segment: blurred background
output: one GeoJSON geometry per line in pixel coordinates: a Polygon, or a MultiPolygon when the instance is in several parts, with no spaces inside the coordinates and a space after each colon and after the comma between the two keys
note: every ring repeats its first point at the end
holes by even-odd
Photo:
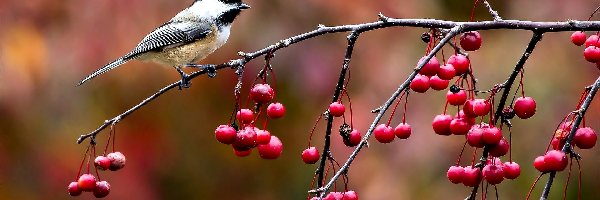
{"type": "MultiPolygon", "coordinates": [[[[76,178],[86,145],[74,143],[78,137],[95,129],[105,121],[124,111],[164,86],[180,79],[172,68],[134,61],[77,88],[75,84],[89,73],[131,50],[143,36],[190,4],[192,0],[178,1],[167,0],[89,1],[67,0],[0,0],[0,199],[74,199],[66,193],[67,184],[76,178]]],[[[245,199],[250,200],[305,199],[316,165],[305,165],[300,158],[300,153],[307,145],[310,130],[319,114],[324,111],[330,100],[342,61],[346,43],[345,34],[328,34],[278,51],[272,62],[277,75],[277,99],[286,105],[287,114],[283,119],[270,121],[268,129],[284,142],[283,155],[277,160],[261,160],[256,151],[246,158],[237,158],[229,147],[214,140],[214,130],[220,124],[227,123],[234,102],[233,89],[236,79],[232,70],[222,70],[214,80],[204,77],[195,79],[191,88],[181,91],[173,90],[118,123],[116,148],[127,156],[127,166],[121,171],[100,173],[112,186],[108,199],[245,199]]],[[[361,199],[463,199],[471,189],[450,183],[446,178],[446,171],[459,155],[464,139],[459,136],[443,137],[433,133],[430,123],[435,115],[444,111],[445,91],[411,95],[406,121],[413,125],[413,135],[408,139],[384,145],[374,142],[358,156],[350,170],[348,188],[358,192],[361,199]]],[[[334,25],[374,22],[379,12],[398,18],[433,18],[462,21],[469,20],[472,1],[442,0],[382,0],[376,1],[316,0],[300,1],[246,0],[252,8],[243,12],[236,22],[228,43],[201,63],[222,63],[235,58],[238,51],[252,52],[285,38],[315,29],[318,24],[334,25]]],[[[572,45],[569,32],[546,34],[526,65],[525,91],[538,102],[538,113],[530,120],[513,120],[513,159],[522,166],[522,174],[518,179],[504,182],[497,187],[501,199],[523,199],[538,173],[531,164],[535,157],[543,154],[556,127],[565,114],[573,110],[584,87],[590,85],[600,73],[582,58],[583,48],[572,45]]],[[[352,75],[349,91],[353,101],[354,126],[364,133],[375,116],[369,112],[383,103],[411,71],[426,47],[419,37],[427,29],[413,28],[390,28],[362,34],[357,44],[351,65],[352,75]]],[[[480,50],[470,55],[480,88],[489,88],[504,81],[521,55],[532,33],[526,31],[496,30],[481,32],[484,42],[480,50]]],[[[547,21],[585,20],[599,3],[591,0],[522,0],[492,1],[491,3],[504,19],[547,21]]],[[[583,199],[595,199],[600,181],[600,155],[597,148],[581,151],[583,176],[582,189],[583,199]]],[[[339,135],[333,134],[333,155],[342,163],[353,149],[344,146],[339,135]]],[[[600,130],[600,99],[588,110],[587,125],[600,130]]],[[[258,59],[248,64],[244,95],[263,61],[258,59]]],[[[561,198],[567,173],[559,173],[550,196],[554,199],[561,198]]],[[[324,126],[320,123],[311,144],[322,149],[324,126]]],[[[475,20],[491,20],[483,5],[477,8],[475,20]]],[[[578,195],[575,175],[567,192],[571,200],[578,195]]],[[[532,194],[537,199],[547,177],[543,177],[532,194]]],[[[99,145],[104,145],[108,131],[99,134],[99,145]]],[[[85,193],[76,199],[93,199],[91,193],[85,193]]],[[[392,119],[392,125],[399,123],[400,117],[392,119]]]]}

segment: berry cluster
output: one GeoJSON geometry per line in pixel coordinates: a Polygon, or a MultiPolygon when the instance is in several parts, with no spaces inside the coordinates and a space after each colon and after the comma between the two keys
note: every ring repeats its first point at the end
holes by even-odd
{"type": "Polygon", "coordinates": [[[592,63],[595,63],[598,68],[600,69],[600,38],[598,34],[599,33],[597,33],[586,38],[586,33],[582,31],[577,31],[572,33],[571,38],[572,43],[578,46],[581,46],[585,44],[585,48],[583,52],[584,58],[588,61],[592,63]]]}
{"type": "MultiPolygon", "coordinates": [[[[356,192],[351,190],[350,191],[342,192],[332,192],[323,198],[321,199],[326,200],[358,200],[358,197],[356,192]]],[[[316,197],[313,197],[309,200],[317,200],[320,198],[316,197]]]]}
{"type": "MultiPolygon", "coordinates": [[[[109,194],[111,185],[106,181],[101,181],[99,177],[98,171],[96,169],[96,174],[98,178],[90,173],[90,159],[92,154],[95,154],[95,146],[90,147],[94,149],[90,155],[86,150],[86,156],[88,161],[87,165],[87,173],[83,174],[75,181],[71,182],[68,186],[68,193],[72,196],[79,196],[83,192],[92,192],[96,198],[101,198],[105,197],[109,194]]],[[[121,169],[125,167],[126,159],[124,155],[120,152],[113,152],[108,154],[97,156],[94,160],[94,164],[96,168],[103,171],[105,170],[116,171],[121,169]]],[[[82,162],[82,166],[86,159],[85,157],[82,162]]],[[[81,174],[81,167],[80,172],[81,174]]]]}
{"type": "MultiPolygon", "coordinates": [[[[266,159],[275,159],[279,157],[283,149],[282,143],[279,138],[271,134],[268,130],[260,129],[255,126],[256,119],[253,111],[249,109],[239,109],[236,114],[236,118],[242,126],[238,128],[235,124],[231,125],[219,125],[215,131],[215,136],[218,141],[224,144],[231,144],[234,150],[235,155],[242,157],[250,155],[252,149],[257,147],[261,158],[266,159]]],[[[258,109],[260,105],[268,103],[274,99],[275,93],[269,84],[255,84],[250,91],[250,98],[256,103],[258,109]]],[[[275,119],[282,118],[285,114],[285,107],[280,103],[275,102],[268,105],[266,111],[268,118],[275,119]]],[[[258,115],[260,116],[260,111],[258,115]]]]}

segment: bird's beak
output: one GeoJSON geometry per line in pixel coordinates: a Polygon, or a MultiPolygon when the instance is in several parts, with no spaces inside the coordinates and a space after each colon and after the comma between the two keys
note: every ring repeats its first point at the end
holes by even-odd
{"type": "Polygon", "coordinates": [[[239,9],[246,9],[250,8],[250,6],[244,3],[240,3],[238,6],[239,9]]]}

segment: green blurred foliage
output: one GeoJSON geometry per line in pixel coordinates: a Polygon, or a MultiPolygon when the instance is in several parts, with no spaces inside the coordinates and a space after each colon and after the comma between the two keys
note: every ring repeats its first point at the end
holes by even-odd
{"type": "MultiPolygon", "coordinates": [[[[148,32],[188,5],[192,1],[146,0],[110,1],[42,0],[0,0],[0,199],[71,199],[66,192],[66,185],[74,179],[86,146],[74,144],[77,137],[94,129],[106,119],[119,114],[165,85],[179,79],[174,69],[133,61],[78,88],[75,83],[92,71],[127,52],[148,32]]],[[[235,158],[230,147],[218,143],[213,136],[214,127],[227,122],[233,103],[234,74],[231,70],[221,71],[215,79],[196,78],[191,89],[169,92],[119,123],[117,130],[117,150],[127,155],[128,163],[123,171],[100,174],[113,185],[108,199],[305,199],[316,166],[303,164],[299,155],[308,143],[309,132],[318,115],[324,111],[331,97],[345,47],[345,34],[330,34],[278,51],[272,62],[277,74],[277,99],[287,106],[287,117],[269,122],[269,130],[284,142],[284,153],[278,160],[261,160],[255,152],[247,158],[235,158]]],[[[433,116],[443,111],[444,92],[431,92],[426,95],[412,94],[407,116],[415,131],[410,139],[383,145],[374,142],[358,156],[351,168],[349,188],[357,191],[362,199],[463,199],[470,189],[449,183],[445,176],[446,170],[456,159],[463,143],[462,137],[440,137],[431,132],[430,123],[433,116]]],[[[247,0],[253,9],[245,10],[235,24],[229,42],[202,63],[220,63],[236,58],[236,51],[252,52],[287,37],[313,30],[318,24],[335,25],[372,22],[379,12],[397,18],[437,18],[451,20],[468,20],[473,2],[452,0],[409,0],[349,1],[345,0],[271,1],[247,0]]],[[[537,174],[531,165],[533,159],[544,152],[555,127],[564,115],[573,109],[584,86],[589,85],[599,73],[597,69],[582,58],[582,48],[570,44],[569,33],[548,33],[526,64],[525,91],[538,101],[538,114],[529,120],[514,120],[512,158],[522,165],[522,176],[516,180],[503,182],[498,188],[501,199],[523,199],[537,174]]],[[[352,79],[349,90],[353,102],[354,126],[364,132],[374,117],[369,111],[379,106],[408,75],[426,47],[419,39],[425,29],[409,28],[390,28],[363,34],[358,41],[351,65],[352,79]]],[[[470,54],[481,89],[504,81],[524,49],[531,34],[525,31],[498,30],[481,32],[485,42],[481,50],[470,54]]],[[[505,19],[550,21],[586,18],[597,5],[596,1],[534,0],[490,1],[505,19]]],[[[600,156],[597,149],[582,151],[583,199],[595,199],[600,181],[600,156]]],[[[600,130],[600,104],[597,100],[588,112],[587,125],[600,130]]],[[[334,136],[333,155],[342,163],[351,150],[343,145],[339,136],[334,136]]],[[[245,91],[263,62],[258,59],[248,64],[245,91]]],[[[566,173],[560,173],[551,195],[554,199],[562,196],[566,173]]],[[[475,20],[491,20],[483,5],[476,8],[475,20]]],[[[323,126],[319,126],[311,144],[322,147],[323,126]]],[[[576,178],[573,174],[568,194],[572,199],[577,196],[576,178]]],[[[105,145],[106,131],[99,135],[100,146],[105,145]]],[[[468,164],[469,156],[463,156],[463,165],[468,164]]],[[[534,196],[539,194],[541,185],[534,190],[534,196]]],[[[90,199],[90,193],[78,198],[90,199]]],[[[398,116],[391,123],[398,123],[398,116]]]]}

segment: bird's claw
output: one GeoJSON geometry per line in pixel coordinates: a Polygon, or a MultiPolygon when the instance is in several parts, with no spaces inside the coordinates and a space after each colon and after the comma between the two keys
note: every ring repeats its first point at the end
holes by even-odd
{"type": "Polygon", "coordinates": [[[191,83],[189,79],[189,75],[187,74],[182,70],[178,68],[177,70],[180,74],[181,76],[181,80],[179,86],[179,90],[182,90],[182,88],[189,88],[191,85],[191,83]]]}
{"type": "Polygon", "coordinates": [[[201,71],[205,71],[208,76],[208,77],[212,78],[216,77],[216,66],[211,64],[202,65],[192,64],[186,64],[185,67],[192,67],[201,69],[201,71]]]}

